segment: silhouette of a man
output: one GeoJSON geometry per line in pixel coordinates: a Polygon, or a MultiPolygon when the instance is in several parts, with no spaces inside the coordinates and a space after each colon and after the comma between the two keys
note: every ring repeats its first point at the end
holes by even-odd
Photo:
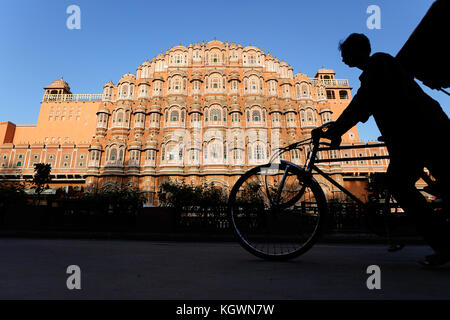
{"type": "MultiPolygon", "coordinates": [[[[389,189],[402,208],[415,218],[419,231],[427,242],[434,249],[435,254],[428,256],[421,263],[427,265],[439,265],[450,261],[450,228],[442,221],[438,220],[423,196],[415,187],[415,183],[419,179],[424,167],[428,168],[435,179],[447,190],[448,174],[448,163],[445,152],[448,147],[450,120],[437,101],[428,96],[394,57],[385,53],[376,53],[370,56],[371,48],[369,40],[365,35],[353,33],[339,45],[343,62],[350,67],[357,67],[363,71],[360,77],[361,85],[352,101],[337,120],[329,125],[328,129],[322,136],[331,140],[334,145],[340,145],[341,136],[360,121],[365,123],[371,115],[373,116],[385,142],[390,155],[390,163],[387,174],[389,189]]],[[[444,199],[448,204],[448,194],[444,195],[444,199]]]]}

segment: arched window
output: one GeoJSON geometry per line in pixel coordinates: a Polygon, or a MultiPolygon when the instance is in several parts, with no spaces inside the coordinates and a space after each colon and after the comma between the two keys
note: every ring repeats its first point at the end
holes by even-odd
{"type": "Polygon", "coordinates": [[[308,87],[306,85],[302,85],[301,92],[302,90],[302,94],[304,97],[308,96],[308,87]]]}
{"type": "Polygon", "coordinates": [[[175,110],[171,112],[170,117],[171,121],[174,122],[178,122],[179,120],[179,115],[178,111],[175,110]]]}
{"type": "Polygon", "coordinates": [[[258,122],[261,121],[261,114],[259,110],[253,110],[252,115],[252,121],[258,122]]]}
{"type": "Polygon", "coordinates": [[[111,151],[110,156],[110,160],[112,161],[116,161],[117,157],[117,149],[113,148],[111,151]]]}
{"type": "Polygon", "coordinates": [[[167,156],[168,160],[174,160],[175,158],[175,148],[172,146],[168,146],[167,149],[167,156]]]}
{"type": "Polygon", "coordinates": [[[220,121],[221,117],[221,111],[218,109],[212,109],[210,113],[210,117],[212,121],[220,121]]]}
{"type": "Polygon", "coordinates": [[[219,87],[219,79],[217,78],[213,78],[212,81],[212,88],[214,89],[218,89],[219,87]]]}
{"type": "Polygon", "coordinates": [[[178,80],[177,78],[174,82],[174,89],[175,91],[179,91],[181,87],[180,82],[179,78],[178,80]]]}
{"type": "Polygon", "coordinates": [[[257,145],[255,149],[255,159],[259,160],[262,159],[263,159],[263,150],[261,146],[262,145],[257,145]]]}
{"type": "Polygon", "coordinates": [[[212,143],[214,144],[211,144],[210,148],[209,152],[210,150],[210,154],[212,158],[213,159],[218,159],[219,157],[219,153],[220,153],[217,143],[212,143]]]}
{"type": "Polygon", "coordinates": [[[124,85],[126,84],[122,85],[122,96],[128,96],[128,85],[124,85]]]}
{"type": "Polygon", "coordinates": [[[117,121],[118,123],[122,123],[123,122],[124,114],[122,111],[118,111],[120,112],[117,112],[117,121]]]}
{"type": "Polygon", "coordinates": [[[308,110],[306,116],[307,114],[307,120],[308,122],[312,122],[313,120],[313,118],[312,111],[308,110]]]}
{"type": "Polygon", "coordinates": [[[335,99],[335,92],[332,90],[326,90],[327,98],[328,99],[335,99]]]}
{"type": "Polygon", "coordinates": [[[340,100],[341,99],[348,99],[348,95],[347,91],[343,90],[339,91],[340,100]]]}

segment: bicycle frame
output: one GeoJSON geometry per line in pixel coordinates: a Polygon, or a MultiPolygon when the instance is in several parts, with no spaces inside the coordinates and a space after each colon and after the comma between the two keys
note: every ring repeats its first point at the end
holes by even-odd
{"type": "MultiPolygon", "coordinates": [[[[325,163],[347,161],[375,160],[380,159],[387,159],[391,158],[388,155],[384,156],[376,156],[356,157],[346,158],[324,159],[316,159],[317,152],[322,151],[338,150],[353,149],[357,149],[370,148],[374,146],[370,145],[350,146],[345,146],[334,148],[329,147],[327,148],[320,147],[320,143],[314,144],[313,152],[309,166],[315,171],[352,199],[353,200],[362,205],[365,203],[357,197],[343,186],[334,180],[330,175],[326,173],[316,166],[316,163],[325,163]]],[[[384,147],[386,144],[380,144],[376,147],[384,147]]]]}
{"type": "MultiPolygon", "coordinates": [[[[330,144],[318,141],[314,141],[311,139],[300,141],[280,149],[271,159],[269,163],[272,163],[275,158],[288,151],[295,149],[302,149],[301,146],[308,144],[313,144],[313,147],[309,154],[305,163],[304,169],[308,174],[312,174],[313,170],[319,174],[345,194],[360,205],[364,205],[364,202],[357,197],[343,186],[322,170],[316,166],[316,163],[325,163],[347,161],[385,159],[389,159],[389,156],[377,156],[361,157],[345,158],[323,159],[316,159],[317,153],[321,151],[341,150],[348,149],[360,149],[373,147],[373,145],[345,146],[333,148],[330,144]],[[329,147],[320,147],[325,146],[329,147]]],[[[276,202],[278,202],[279,195],[284,184],[284,180],[289,167],[287,167],[284,174],[277,193],[276,202]]],[[[378,144],[377,147],[384,147],[386,144],[378,144]]],[[[294,166],[298,165],[292,164],[294,166]]]]}

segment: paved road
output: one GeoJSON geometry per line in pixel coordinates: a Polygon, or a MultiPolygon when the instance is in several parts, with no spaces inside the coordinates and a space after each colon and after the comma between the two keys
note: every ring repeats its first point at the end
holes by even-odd
{"type": "Polygon", "coordinates": [[[422,269],[415,261],[431,251],[423,246],[410,246],[397,253],[388,253],[385,246],[356,244],[326,244],[318,245],[301,257],[289,262],[267,262],[253,257],[235,243],[198,243],[86,240],[0,239],[0,299],[184,299],[450,299],[450,264],[437,270],[422,269]],[[376,264],[381,267],[381,290],[367,290],[366,281],[369,276],[366,272],[367,266],[376,264]],[[81,269],[81,290],[68,290],[66,286],[67,277],[66,270],[69,265],[78,265],[81,269]]]}

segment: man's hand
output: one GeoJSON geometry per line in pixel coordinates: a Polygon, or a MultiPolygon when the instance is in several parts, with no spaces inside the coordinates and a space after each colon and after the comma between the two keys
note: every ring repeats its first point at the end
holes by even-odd
{"type": "Polygon", "coordinates": [[[331,140],[331,147],[336,148],[340,145],[342,141],[341,136],[338,132],[338,129],[335,122],[328,122],[320,127],[313,129],[311,133],[313,139],[316,140],[323,138],[330,140],[331,140]]]}

